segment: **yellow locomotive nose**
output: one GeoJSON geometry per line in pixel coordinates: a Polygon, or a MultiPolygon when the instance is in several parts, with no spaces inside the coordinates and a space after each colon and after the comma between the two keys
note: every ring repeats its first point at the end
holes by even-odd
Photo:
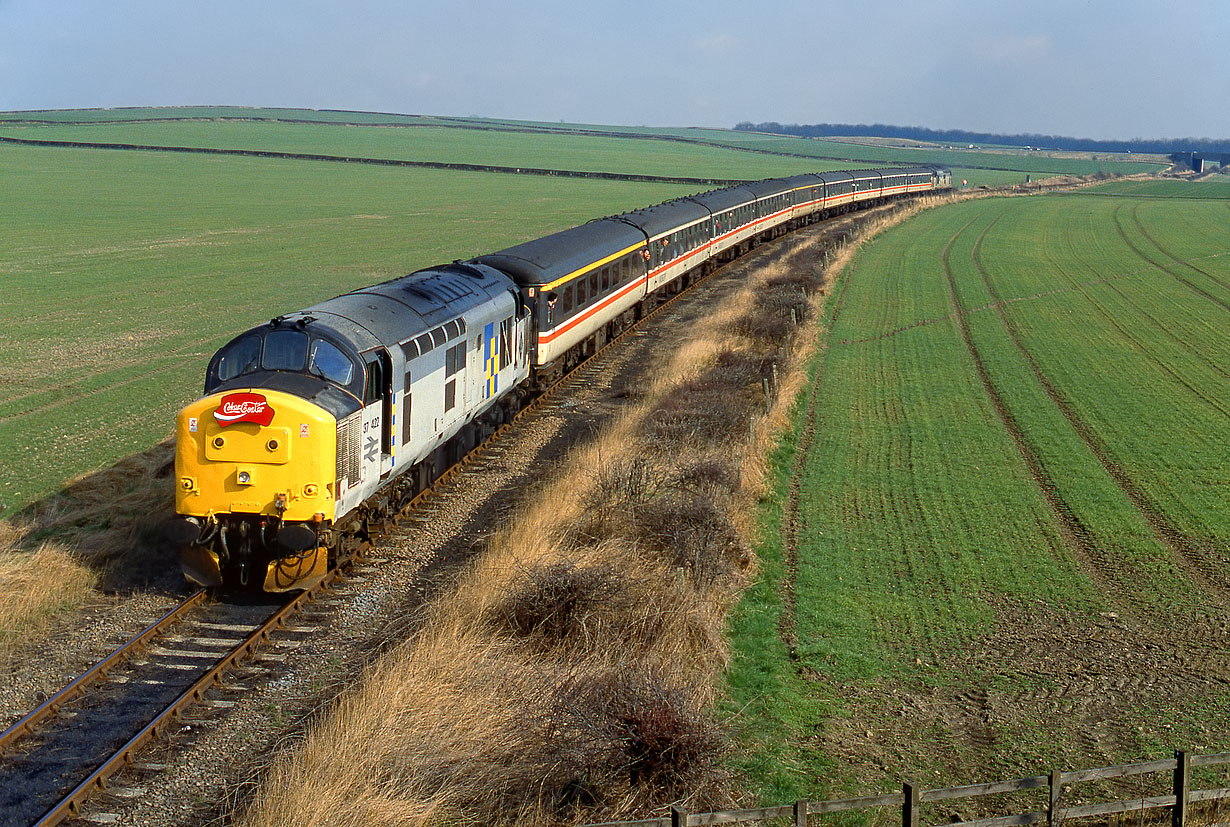
{"type": "Polygon", "coordinates": [[[186,546],[184,558],[186,576],[205,585],[217,585],[225,580],[224,570],[237,560],[242,560],[244,578],[265,579],[268,590],[304,587],[325,574],[328,552],[317,545],[335,514],[336,420],[330,413],[302,398],[273,390],[244,390],[212,394],[184,408],[178,417],[176,460],[176,510],[182,520],[172,534],[186,546]],[[292,578],[275,576],[275,569],[286,569],[290,559],[297,574],[292,578]]]}

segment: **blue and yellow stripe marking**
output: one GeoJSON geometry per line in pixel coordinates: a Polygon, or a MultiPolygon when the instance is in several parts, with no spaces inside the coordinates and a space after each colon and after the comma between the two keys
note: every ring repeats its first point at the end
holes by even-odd
{"type": "Polygon", "coordinates": [[[489,323],[485,326],[483,335],[484,345],[484,357],[485,383],[484,398],[490,398],[498,392],[498,373],[501,368],[501,358],[498,334],[495,323],[489,323]]]}

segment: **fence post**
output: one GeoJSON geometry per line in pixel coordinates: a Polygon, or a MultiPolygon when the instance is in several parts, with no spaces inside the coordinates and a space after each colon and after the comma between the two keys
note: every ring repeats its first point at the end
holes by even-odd
{"type": "Polygon", "coordinates": [[[807,801],[803,800],[797,800],[794,805],[794,827],[807,827],[807,801]]]}
{"type": "Polygon", "coordinates": [[[902,827],[919,827],[919,816],[920,790],[913,784],[905,781],[903,788],[902,827]]]}
{"type": "Polygon", "coordinates": [[[1185,827],[1188,814],[1188,802],[1190,783],[1190,767],[1191,755],[1185,750],[1175,750],[1176,766],[1174,773],[1174,793],[1176,801],[1172,813],[1172,827],[1185,827]]]}
{"type": "Polygon", "coordinates": [[[675,806],[672,806],[671,811],[671,827],[687,827],[688,821],[688,812],[675,806]]]}
{"type": "Polygon", "coordinates": [[[1057,827],[1058,823],[1058,818],[1057,814],[1060,797],[1062,780],[1062,771],[1051,770],[1048,777],[1049,783],[1049,798],[1047,814],[1047,821],[1048,827],[1057,827]]]}

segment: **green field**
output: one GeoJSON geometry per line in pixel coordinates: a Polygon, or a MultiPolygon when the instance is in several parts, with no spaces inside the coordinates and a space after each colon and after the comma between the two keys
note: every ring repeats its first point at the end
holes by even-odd
{"type": "Polygon", "coordinates": [[[1084,153],[1045,153],[998,149],[961,149],[900,147],[853,139],[819,140],[720,129],[636,127],[303,110],[230,107],[183,107],[164,109],[131,109],[0,113],[0,134],[15,137],[344,154],[369,157],[697,177],[752,179],[810,171],[899,164],[943,164],[952,167],[957,180],[966,179],[971,187],[1007,185],[1054,175],[1128,174],[1159,171],[1164,165],[1153,161],[1084,153]]]}
{"type": "Polygon", "coordinates": [[[1225,690],[1224,641],[1230,618],[1230,463],[1230,230],[1226,202],[1187,198],[1182,183],[1161,182],[1116,192],[970,201],[926,212],[872,242],[846,271],[826,310],[826,347],[811,367],[815,383],[796,408],[795,427],[775,455],[776,490],[764,507],[763,576],[743,601],[732,627],[737,650],[729,681],[745,749],[741,764],[766,802],[891,791],[909,777],[931,788],[1167,756],[1175,746],[1230,747],[1230,694],[1225,690]]]}
{"type": "Polygon", "coordinates": [[[246,326],[340,293],[433,264],[476,255],[615,212],[666,200],[690,191],[678,186],[375,167],[330,163],[0,145],[0,377],[0,500],[9,512],[58,488],[67,478],[111,463],[169,435],[176,409],[199,393],[207,360],[217,347],[246,326]]]}
{"type": "MultiPolygon", "coordinates": [[[[415,268],[489,251],[605,214],[658,202],[687,193],[689,187],[193,154],[30,147],[0,144],[0,323],[0,468],[0,513],[9,513],[58,488],[65,480],[150,445],[168,432],[175,408],[197,392],[207,357],[227,338],[254,322],[415,268]]],[[[403,160],[556,168],[646,175],[751,179],[894,160],[892,150],[835,144],[719,130],[605,127],[285,109],[186,107],[0,113],[0,137],[278,151],[403,160]],[[819,157],[836,147],[843,161],[819,157]]],[[[1025,175],[1006,168],[967,171],[972,185],[1014,183],[1025,175]]],[[[909,151],[896,160],[919,160],[909,151]]]]}
{"type": "Polygon", "coordinates": [[[444,127],[370,128],[324,124],[250,123],[191,121],[130,123],[96,125],[0,127],[0,136],[46,140],[237,149],[354,156],[372,158],[682,177],[752,180],[851,166],[848,162],[808,160],[679,142],[565,134],[538,131],[522,133],[444,127]]]}
{"type": "Polygon", "coordinates": [[[1105,183],[1089,188],[1090,193],[1117,195],[1132,195],[1144,198],[1230,199],[1230,176],[1226,176],[1223,180],[1211,180],[1191,181],[1175,180],[1163,182],[1155,181],[1115,181],[1105,183]]]}

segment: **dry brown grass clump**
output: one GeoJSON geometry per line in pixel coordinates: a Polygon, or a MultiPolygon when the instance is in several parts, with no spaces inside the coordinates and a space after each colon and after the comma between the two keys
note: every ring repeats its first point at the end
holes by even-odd
{"type": "Polygon", "coordinates": [[[171,479],[174,445],[169,439],[146,451],[131,455],[106,468],[83,476],[71,482],[61,491],[23,510],[19,516],[31,538],[52,540],[76,548],[81,560],[102,574],[104,587],[112,589],[145,584],[151,581],[180,582],[176,555],[163,546],[161,524],[173,515],[174,497],[171,479]]]}
{"type": "Polygon", "coordinates": [[[94,594],[97,577],[90,569],[82,565],[73,553],[61,545],[49,541],[38,544],[32,549],[25,548],[27,532],[7,521],[0,521],[0,675],[13,669],[15,659],[29,640],[46,631],[60,614],[78,606],[94,594]]]}
{"type": "Polygon", "coordinates": [[[74,480],[61,491],[22,510],[14,521],[0,521],[0,669],[11,669],[18,654],[32,644],[37,645],[56,622],[97,594],[99,589],[112,590],[155,582],[178,586],[182,581],[175,554],[164,547],[160,527],[173,510],[173,496],[169,475],[174,449],[169,440],[147,451],[129,456],[112,466],[74,480]]]}

